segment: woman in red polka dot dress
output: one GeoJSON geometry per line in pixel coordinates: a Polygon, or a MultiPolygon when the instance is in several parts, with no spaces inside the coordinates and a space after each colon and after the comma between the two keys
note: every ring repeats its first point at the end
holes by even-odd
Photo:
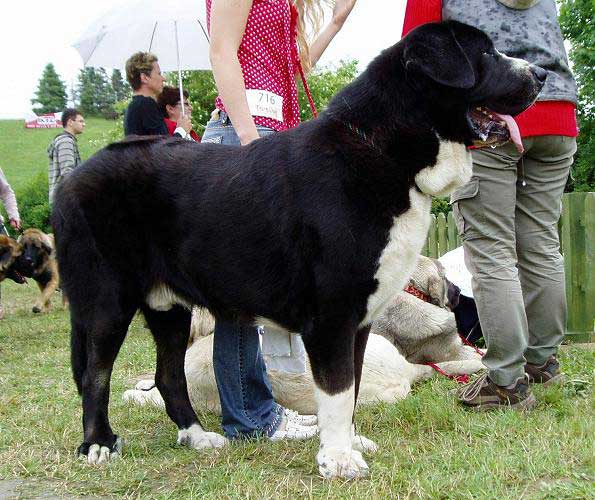
{"type": "MultiPolygon", "coordinates": [[[[331,22],[322,30],[318,30],[322,17],[321,0],[206,0],[207,18],[210,35],[210,57],[214,76],[219,93],[212,119],[208,122],[202,141],[222,144],[245,145],[262,136],[289,129],[298,125],[300,121],[296,78],[307,74],[342,27],[357,0],[335,0],[331,22]],[[310,46],[306,40],[306,19],[317,36],[310,46]]],[[[317,433],[316,416],[300,415],[282,407],[274,401],[259,343],[257,328],[251,325],[218,320],[215,327],[213,361],[222,409],[222,427],[228,438],[265,436],[272,440],[309,438],[317,433]]]]}

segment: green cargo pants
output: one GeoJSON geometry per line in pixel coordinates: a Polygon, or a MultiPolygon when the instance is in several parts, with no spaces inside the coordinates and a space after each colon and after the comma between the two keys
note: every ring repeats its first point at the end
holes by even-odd
{"type": "Polygon", "coordinates": [[[551,355],[556,353],[565,333],[566,319],[566,307],[563,259],[561,255],[557,228],[561,207],[561,199],[576,149],[576,139],[562,136],[539,136],[524,139],[525,154],[520,155],[511,143],[494,149],[474,150],[473,155],[473,176],[470,182],[452,194],[451,201],[458,230],[463,242],[466,264],[472,275],[473,292],[487,348],[483,361],[493,382],[502,386],[509,385],[524,374],[525,361],[540,365],[551,355]]]}

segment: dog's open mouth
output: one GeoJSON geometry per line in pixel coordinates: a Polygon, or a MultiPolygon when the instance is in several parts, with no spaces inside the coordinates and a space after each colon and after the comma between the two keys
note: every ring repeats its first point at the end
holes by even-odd
{"type": "Polygon", "coordinates": [[[9,269],[9,270],[5,276],[18,284],[22,284],[26,283],[26,278],[20,273],[14,269],[9,269]]]}
{"type": "Polygon", "coordinates": [[[473,142],[474,146],[479,148],[489,146],[498,146],[506,143],[512,141],[519,152],[523,153],[523,148],[519,128],[512,116],[499,114],[482,107],[477,107],[470,110],[467,115],[470,126],[476,138],[473,142]]]}

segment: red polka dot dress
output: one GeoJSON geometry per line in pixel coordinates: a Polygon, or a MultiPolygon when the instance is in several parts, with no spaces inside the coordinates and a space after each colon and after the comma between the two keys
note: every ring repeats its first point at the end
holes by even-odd
{"type": "MultiPolygon", "coordinates": [[[[238,50],[238,58],[242,69],[246,89],[265,90],[283,98],[282,111],[283,121],[265,116],[253,116],[256,124],[280,131],[297,126],[300,122],[297,86],[295,76],[300,70],[297,43],[297,28],[298,12],[289,0],[254,0],[248,17],[245,31],[238,50]]],[[[210,16],[212,0],[206,0],[207,22],[210,33],[210,16]]],[[[219,95],[216,100],[216,108],[225,111],[224,104],[219,95]]]]}

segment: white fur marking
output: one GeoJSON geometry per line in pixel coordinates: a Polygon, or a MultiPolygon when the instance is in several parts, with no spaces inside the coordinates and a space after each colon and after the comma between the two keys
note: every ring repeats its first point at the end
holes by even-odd
{"type": "Polygon", "coordinates": [[[196,449],[215,448],[219,448],[225,446],[229,441],[223,436],[213,432],[207,432],[198,424],[194,424],[186,429],[180,429],[178,432],[177,444],[186,444],[196,449]]]}
{"type": "Polygon", "coordinates": [[[360,327],[370,324],[383,313],[395,296],[403,289],[415,266],[419,254],[425,241],[430,223],[431,198],[412,188],[409,192],[411,207],[406,212],[394,218],[387,245],[380,256],[378,268],[374,277],[378,282],[378,287],[374,293],[368,297],[367,308],[367,313],[360,327]]]}
{"type": "Polygon", "coordinates": [[[333,395],[329,395],[317,387],[315,392],[318,406],[318,423],[320,434],[320,447],[317,457],[317,461],[320,473],[324,478],[341,477],[352,479],[366,475],[369,469],[360,452],[352,448],[352,436],[351,425],[354,406],[354,383],[346,391],[333,395]]]}
{"type": "Polygon", "coordinates": [[[152,288],[146,298],[146,302],[149,307],[157,311],[168,311],[175,305],[181,305],[191,311],[192,306],[189,302],[179,296],[169,287],[163,284],[158,284],[152,288]]]}
{"type": "Polygon", "coordinates": [[[416,175],[415,180],[416,184],[423,193],[434,196],[447,196],[455,190],[469,181],[472,174],[472,158],[470,153],[464,144],[444,140],[440,140],[438,154],[434,165],[423,169],[416,175]]]}

